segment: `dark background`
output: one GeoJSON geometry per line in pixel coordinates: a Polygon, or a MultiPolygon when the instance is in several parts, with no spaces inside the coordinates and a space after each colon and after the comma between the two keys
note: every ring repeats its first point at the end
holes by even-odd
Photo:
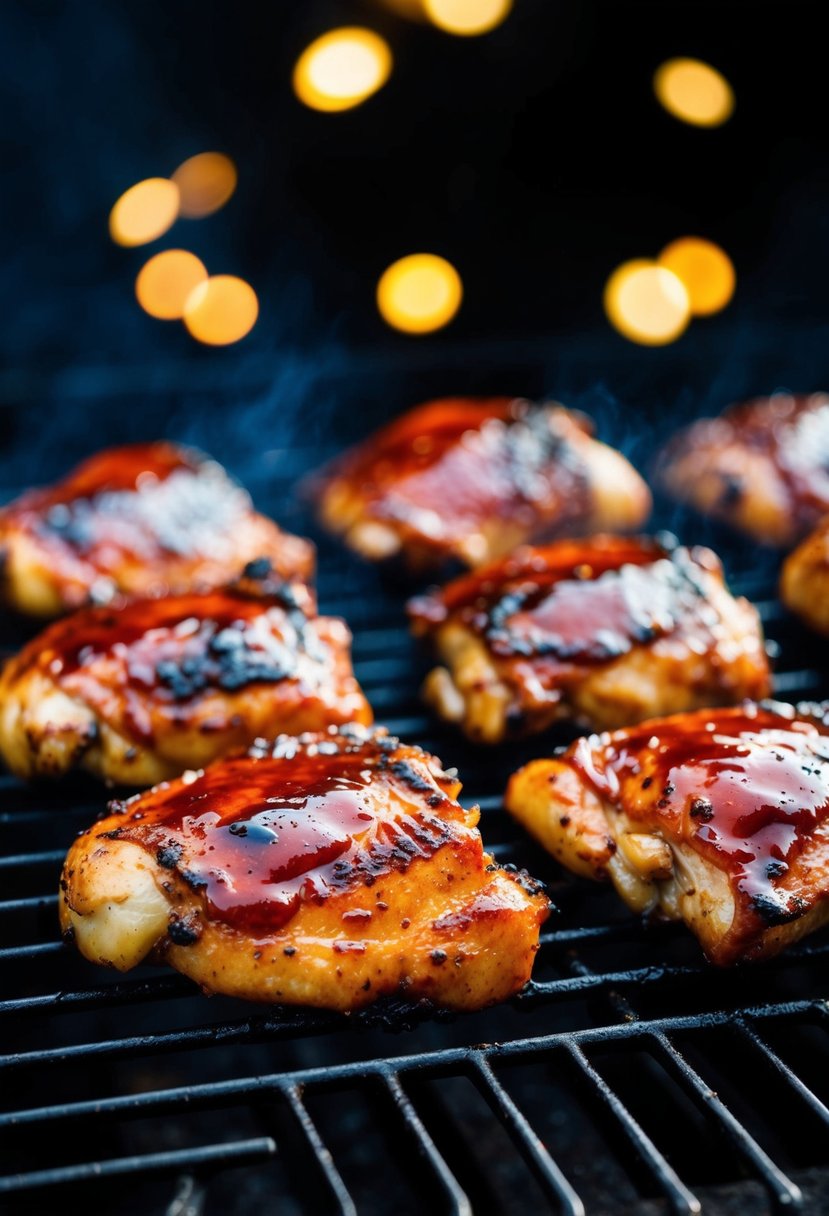
{"type": "Polygon", "coordinates": [[[825,55],[814,4],[603,3],[599,0],[517,0],[511,18],[488,36],[463,39],[405,21],[368,0],[304,0],[234,4],[187,0],[29,0],[3,9],[1,137],[3,231],[0,403],[0,481],[10,489],[59,472],[72,458],[104,443],[163,432],[207,445],[255,484],[268,477],[263,453],[295,443],[328,447],[429,394],[457,391],[551,393],[596,413],[607,436],[644,459],[661,429],[746,393],[826,387],[826,282],[829,205],[825,55]],[[655,256],[667,241],[691,233],[720,242],[736,263],[739,289],[730,308],[661,351],[633,346],[609,328],[600,303],[609,271],[630,256],[655,256]],[[243,343],[221,350],[199,347],[179,324],[153,321],[134,302],[133,279],[148,255],[179,244],[200,254],[212,272],[241,273],[259,292],[261,320],[243,343]],[[207,149],[226,151],[239,166],[239,189],[226,207],[205,221],[180,221],[157,243],[126,251],[108,240],[107,215],[118,194],[142,177],[169,174],[185,157],[207,149]],[[365,22],[387,35],[396,58],[389,84],[363,106],[335,116],[312,112],[296,101],[289,83],[294,60],[310,39],[334,25],[365,22]],[[461,313],[447,330],[424,339],[386,329],[373,303],[377,277],[393,258],[422,249],[444,254],[460,269],[466,293],[461,313]],[[721,69],[734,86],[738,109],[724,128],[700,131],[670,118],[655,102],[650,81],[657,64],[674,55],[697,55],[721,69]]]}

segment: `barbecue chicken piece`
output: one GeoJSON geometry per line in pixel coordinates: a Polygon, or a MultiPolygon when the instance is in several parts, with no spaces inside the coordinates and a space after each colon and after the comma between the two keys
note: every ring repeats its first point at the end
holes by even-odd
{"type": "Polygon", "coordinates": [[[829,516],[787,557],[782,569],[780,592],[783,602],[817,632],[829,635],[829,516]]]}
{"type": "Polygon", "coordinates": [[[729,407],[719,418],[703,418],[675,436],[664,451],[658,478],[668,493],[709,515],[725,521],[762,543],[786,547],[795,544],[829,511],[829,395],[819,393],[797,397],[782,393],[729,407]]]}
{"type": "Polygon", "coordinates": [[[669,919],[683,920],[696,935],[711,962],[724,965],[771,956],[829,920],[829,735],[825,706],[792,706],[769,702],[716,710],[702,710],[651,721],[627,730],[578,740],[557,758],[534,761],[511,777],[506,800],[509,810],[563,864],[581,876],[611,880],[626,903],[639,913],[657,908],[669,919]]]}
{"type": "Polygon", "coordinates": [[[372,713],[351,671],[350,634],[343,620],[310,616],[310,595],[301,587],[258,585],[251,578],[234,589],[155,600],[132,601],[122,609],[87,608],[50,625],[7,665],[0,680],[0,751],[9,767],[21,777],[56,777],[77,766],[112,782],[146,786],[202,765],[261,736],[315,729],[353,721],[370,723],[372,713]]]}
{"type": "Polygon", "coordinates": [[[127,970],[148,956],[166,961],[209,991],[255,1000],[353,1010],[389,993],[457,1009],[475,1009],[515,994],[528,979],[549,903],[527,876],[499,869],[482,849],[477,810],[465,811],[456,800],[461,784],[431,756],[378,731],[351,727],[259,744],[246,755],[230,758],[120,804],[72,845],[61,881],[61,922],[87,959],[127,970]]]}
{"type": "Polygon", "coordinates": [[[248,562],[263,557],[286,580],[311,578],[315,554],[310,542],[281,531],[273,521],[255,512],[247,492],[229,477],[220,465],[193,450],[162,441],[105,450],[87,459],[62,481],[49,488],[31,490],[0,510],[0,600],[17,611],[39,617],[52,617],[88,603],[116,605],[131,597],[157,597],[223,586],[231,582],[248,562]]]}
{"type": "Polygon", "coordinates": [[[429,637],[444,664],[430,672],[423,693],[442,718],[459,723],[471,739],[489,743],[542,730],[566,718],[599,729],[631,724],[650,716],[706,705],[731,704],[770,693],[768,662],[757,612],[745,599],[735,599],[724,584],[721,563],[709,549],[678,547],[672,537],[656,539],[599,536],[584,540],[558,541],[544,547],[527,548],[410,601],[409,612],[415,634],[429,637]]]}
{"type": "Polygon", "coordinates": [[[443,399],[414,408],[339,458],[322,478],[318,504],[323,523],[360,554],[376,560],[403,552],[411,568],[429,567],[451,558],[473,567],[534,538],[602,529],[622,531],[638,528],[650,513],[651,497],[645,484],[622,454],[593,439],[589,419],[555,404],[535,405],[519,399],[443,399]]]}

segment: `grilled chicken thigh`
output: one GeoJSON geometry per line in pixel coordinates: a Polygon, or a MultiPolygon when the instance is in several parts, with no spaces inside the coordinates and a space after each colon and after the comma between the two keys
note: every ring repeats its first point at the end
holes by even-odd
{"type": "Polygon", "coordinates": [[[92,456],[56,485],[27,492],[0,511],[0,601],[25,614],[49,618],[88,603],[118,604],[128,597],[152,597],[210,589],[228,584],[249,561],[264,557],[284,580],[311,578],[315,554],[309,542],[281,531],[274,522],[255,512],[248,494],[216,463],[192,450],[164,441],[109,449],[92,456]]]}
{"type": "Polygon", "coordinates": [[[829,516],[787,557],[783,566],[780,587],[780,592],[783,602],[817,632],[829,635],[829,516]]]}
{"type": "Polygon", "coordinates": [[[643,524],[652,502],[645,483],[621,454],[592,438],[589,419],[555,404],[535,405],[521,399],[443,399],[416,407],[340,457],[323,478],[318,502],[323,523],[365,557],[378,560],[403,552],[412,568],[425,567],[453,558],[473,567],[533,538],[601,529],[626,532],[643,524]]]}
{"type": "Polygon", "coordinates": [[[52,624],[8,664],[0,680],[0,750],[9,767],[22,777],[58,776],[77,766],[115,783],[147,785],[200,766],[263,735],[325,728],[330,724],[372,721],[370,709],[352,673],[349,654],[350,633],[342,620],[309,616],[310,598],[303,588],[260,586],[252,578],[235,589],[128,603],[123,609],[87,608],[52,624]]]}
{"type": "Polygon", "coordinates": [[[424,695],[444,719],[458,722],[471,739],[490,743],[541,730],[564,718],[600,729],[630,724],[649,716],[707,705],[736,703],[746,697],[764,697],[770,690],[768,665],[757,611],[744,599],[734,599],[724,584],[720,562],[709,549],[677,547],[670,537],[659,540],[602,536],[524,549],[409,602],[413,632],[429,638],[444,663],[428,675],[424,695]]]}
{"type": "Polygon", "coordinates": [[[794,396],[781,393],[729,407],[720,417],[701,419],[674,437],[663,455],[659,476],[667,492],[707,514],[726,521],[762,543],[789,547],[807,533],[829,509],[829,394],[794,396]]]}
{"type": "Polygon", "coordinates": [[[548,902],[527,877],[498,869],[482,849],[477,810],[466,811],[455,801],[461,784],[432,757],[381,732],[351,727],[267,743],[120,804],[72,845],[61,881],[61,923],[87,959],[127,970],[148,956],[166,961],[210,991],[256,1000],[352,1010],[390,993],[458,1009],[475,1009],[510,996],[528,980],[548,902]]]}
{"type": "Polygon", "coordinates": [[[698,711],[651,721],[631,729],[580,739],[557,758],[534,761],[513,776],[507,792],[507,807],[562,864],[585,877],[611,880],[626,903],[637,912],[658,909],[669,919],[681,919],[694,931],[710,961],[722,965],[771,956],[829,920],[829,731],[825,706],[790,706],[770,702],[734,708],[698,711]]]}

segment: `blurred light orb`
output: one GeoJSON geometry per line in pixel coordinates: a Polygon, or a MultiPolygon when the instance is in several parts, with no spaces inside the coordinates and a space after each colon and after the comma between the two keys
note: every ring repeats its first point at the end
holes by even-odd
{"type": "Polygon", "coordinates": [[[326,112],[342,111],[357,106],[379,90],[387,81],[392,69],[392,54],[387,42],[374,31],[361,27],[342,27],[328,32],[311,43],[300,56],[294,68],[293,85],[297,97],[310,108],[326,112]]]}
{"type": "Polygon", "coordinates": [[[727,254],[713,242],[698,237],[684,237],[673,242],[664,249],[658,259],[659,265],[674,273],[682,282],[689,296],[691,312],[696,316],[712,315],[725,308],[733,296],[736,285],[736,274],[733,264],[727,254]]]}
{"type": "Polygon", "coordinates": [[[689,124],[701,127],[714,127],[724,124],[731,116],[735,106],[735,97],[730,84],[718,70],[699,60],[688,58],[675,58],[664,63],[658,68],[654,76],[653,86],[658,101],[674,117],[689,124]]]}
{"type": "Polygon", "coordinates": [[[423,5],[427,18],[437,27],[449,33],[461,36],[476,36],[490,31],[503,22],[511,11],[513,0],[423,0],[423,5]]]}
{"type": "Polygon", "coordinates": [[[219,346],[228,345],[239,341],[249,333],[258,319],[259,305],[255,291],[247,282],[235,276],[217,275],[209,278],[194,288],[186,300],[183,316],[185,326],[193,337],[205,344],[219,346]]]}
{"type": "Polygon", "coordinates": [[[173,181],[165,178],[148,178],[131,187],[114,204],[109,217],[109,231],[114,242],[123,246],[137,246],[153,241],[162,235],[171,227],[178,215],[179,203],[179,189],[173,181]]]}
{"type": "Polygon", "coordinates": [[[690,320],[691,310],[688,292],[680,279],[671,271],[650,260],[637,259],[622,264],[609,278],[604,291],[604,307],[611,324],[625,337],[636,343],[653,346],[665,345],[677,339],[685,330],[690,320]]]}
{"type": "Polygon", "coordinates": [[[202,262],[190,252],[178,248],[164,251],[152,257],[142,268],[137,277],[135,286],[136,296],[140,305],[150,315],[161,320],[174,320],[183,317],[186,302],[194,289],[207,280],[207,272],[202,262]]]}
{"type": "Polygon", "coordinates": [[[186,159],[174,172],[171,179],[178,186],[180,197],[179,214],[186,218],[201,218],[216,212],[230,199],[236,188],[238,177],[234,162],[224,154],[216,152],[205,152],[186,159]]]}
{"type": "Polygon", "coordinates": [[[423,334],[442,328],[454,318],[462,302],[463,288],[459,274],[447,260],[434,254],[420,253],[403,257],[389,266],[379,280],[377,290],[377,305],[383,319],[392,327],[411,334],[423,334]]]}

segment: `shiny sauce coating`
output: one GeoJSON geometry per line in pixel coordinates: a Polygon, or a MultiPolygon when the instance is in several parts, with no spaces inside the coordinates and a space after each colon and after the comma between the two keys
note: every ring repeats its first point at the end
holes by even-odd
{"type": "MultiPolygon", "coordinates": [[[[676,437],[667,449],[668,469],[667,481],[670,486],[670,466],[675,461],[682,462],[687,452],[698,447],[701,453],[711,451],[713,468],[718,464],[718,452],[742,447],[750,453],[761,455],[772,465],[784,488],[792,516],[801,532],[813,526],[829,507],[829,396],[822,394],[795,395],[781,394],[736,404],[726,409],[720,417],[702,419],[676,437]]],[[[744,491],[740,475],[737,471],[721,506],[727,511],[744,491]]]]}
{"type": "Polygon", "coordinates": [[[460,808],[422,768],[373,743],[352,752],[342,752],[336,743],[324,741],[287,758],[241,756],[212,766],[192,781],[180,780],[122,806],[123,822],[108,836],[137,843],[204,898],[205,916],[261,938],[280,930],[303,904],[363,885],[371,886],[382,872],[407,869],[413,858],[430,858],[451,835],[451,820],[461,818],[460,808]],[[379,793],[371,788],[375,781],[387,785],[379,793]]]}
{"type": "Polygon", "coordinates": [[[444,591],[412,600],[409,610],[414,619],[433,627],[452,617],[480,636],[498,658],[538,658],[574,664],[601,663],[627,654],[635,647],[671,633],[694,615],[702,626],[716,622],[716,615],[706,603],[704,579],[720,569],[716,558],[709,551],[667,547],[656,540],[609,537],[527,549],[471,575],[455,580],[444,591]]]}
{"type": "Polygon", "coordinates": [[[632,821],[663,821],[669,832],[684,840],[728,875],[732,887],[766,925],[780,924],[800,916],[805,908],[801,898],[785,890],[787,872],[829,814],[829,731],[819,719],[803,720],[765,706],[747,706],[740,709],[698,712],[670,718],[608,736],[606,741],[580,739],[566,754],[567,761],[609,802],[621,807],[632,821]]]}
{"type": "Polygon", "coordinates": [[[232,694],[254,683],[273,683],[298,676],[301,663],[303,678],[312,680],[315,662],[324,662],[327,656],[314,629],[286,586],[281,598],[230,591],[133,602],[119,611],[102,608],[85,609],[48,627],[15,661],[22,670],[34,665],[45,671],[68,692],[91,704],[99,704],[105,688],[125,701],[124,721],[135,738],[144,741],[152,735],[147,703],[174,707],[213,689],[232,694]]]}
{"type": "Polygon", "coordinates": [[[332,477],[348,479],[370,507],[373,516],[411,525],[438,543],[492,518],[516,519],[530,526],[540,512],[562,511],[562,522],[581,517],[589,510],[588,484],[577,446],[586,440],[586,420],[557,406],[542,406],[506,397],[483,400],[451,399],[429,403],[412,411],[333,464],[332,477]]]}
{"type": "Polygon", "coordinates": [[[66,546],[83,556],[93,552],[102,569],[115,564],[123,553],[150,560],[159,549],[166,554],[185,557],[200,553],[209,555],[217,551],[216,535],[240,520],[251,507],[247,493],[232,481],[220,466],[189,450],[165,443],[150,443],[108,450],[91,457],[66,479],[49,488],[31,491],[6,509],[10,517],[27,518],[43,540],[66,546]]]}

